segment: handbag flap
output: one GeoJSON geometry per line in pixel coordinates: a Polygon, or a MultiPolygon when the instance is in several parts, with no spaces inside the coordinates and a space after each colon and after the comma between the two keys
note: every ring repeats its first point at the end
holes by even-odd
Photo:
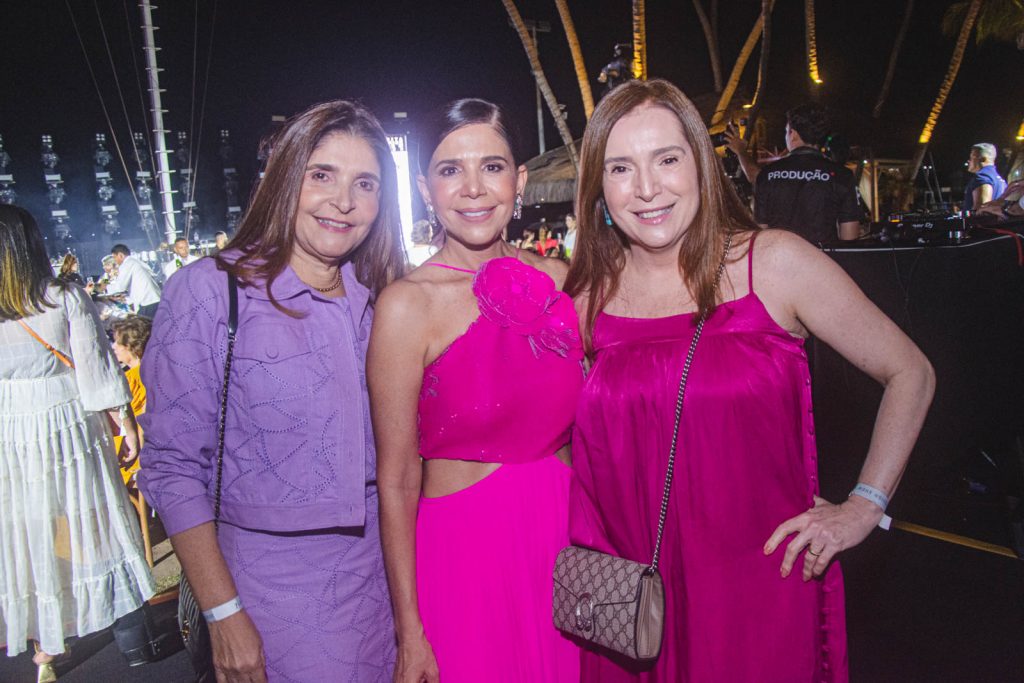
{"type": "Polygon", "coordinates": [[[583,593],[589,593],[589,600],[593,608],[635,602],[645,565],[589,549],[575,546],[563,548],[556,561],[553,576],[555,583],[577,599],[581,598],[583,593]]]}

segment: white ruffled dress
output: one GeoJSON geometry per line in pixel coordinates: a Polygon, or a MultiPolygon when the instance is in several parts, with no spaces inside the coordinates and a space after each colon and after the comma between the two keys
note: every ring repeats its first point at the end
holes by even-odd
{"type": "Polygon", "coordinates": [[[6,642],[8,657],[26,651],[28,638],[40,641],[43,650],[54,655],[64,651],[64,638],[95,632],[142,605],[154,592],[153,578],[144,557],[137,517],[122,481],[106,416],[101,411],[131,402],[130,392],[89,296],[73,284],[65,292],[51,285],[47,295],[58,306],[24,320],[45,341],[72,357],[76,367],[71,371],[15,321],[0,321],[0,642],[6,642]]]}

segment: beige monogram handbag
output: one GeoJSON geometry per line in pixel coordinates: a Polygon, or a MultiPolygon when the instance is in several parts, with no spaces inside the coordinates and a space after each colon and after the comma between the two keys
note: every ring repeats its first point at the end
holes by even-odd
{"type": "MultiPolygon", "coordinates": [[[[695,351],[707,317],[706,313],[699,318],[684,364],[675,409],[674,425],[652,561],[645,564],[579,546],[570,546],[562,550],[557,557],[553,573],[553,620],[556,627],[569,634],[639,661],[649,661],[657,658],[661,648],[665,614],[664,586],[658,570],[660,551],[667,513],[686,384],[695,351]]],[[[723,257],[716,274],[715,287],[717,291],[731,243],[731,234],[726,239],[723,257]]]]}

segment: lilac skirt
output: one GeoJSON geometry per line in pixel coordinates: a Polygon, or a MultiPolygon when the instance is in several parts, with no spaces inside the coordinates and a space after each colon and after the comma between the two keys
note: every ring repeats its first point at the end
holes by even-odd
{"type": "Polygon", "coordinates": [[[306,683],[313,681],[345,683],[390,682],[396,654],[392,615],[379,540],[378,503],[375,489],[370,489],[366,505],[366,527],[313,533],[282,534],[259,532],[222,523],[219,534],[220,545],[246,610],[262,636],[269,683],[306,683]]]}

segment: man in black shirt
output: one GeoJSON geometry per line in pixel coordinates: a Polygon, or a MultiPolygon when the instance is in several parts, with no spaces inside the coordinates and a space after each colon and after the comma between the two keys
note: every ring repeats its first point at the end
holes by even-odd
{"type": "Polygon", "coordinates": [[[760,169],[756,176],[754,191],[755,219],[762,227],[788,229],[815,243],[856,239],[860,234],[860,221],[862,216],[853,175],[847,168],[829,159],[819,150],[828,135],[828,121],[824,110],[817,105],[806,103],[787,112],[786,143],[789,155],[760,169]]]}

